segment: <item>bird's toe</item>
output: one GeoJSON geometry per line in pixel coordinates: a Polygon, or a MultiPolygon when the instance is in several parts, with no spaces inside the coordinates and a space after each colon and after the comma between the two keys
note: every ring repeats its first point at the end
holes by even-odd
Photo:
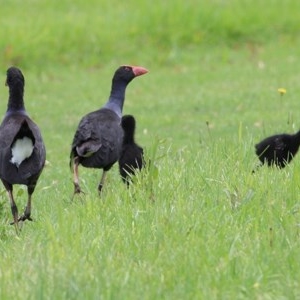
{"type": "Polygon", "coordinates": [[[78,184],[74,184],[74,192],[71,199],[72,200],[74,199],[75,195],[85,195],[85,192],[81,190],[80,186],[78,184]]]}
{"type": "Polygon", "coordinates": [[[80,184],[74,183],[74,195],[77,194],[84,193],[81,189],[79,185],[80,184]]]}
{"type": "Polygon", "coordinates": [[[25,214],[25,213],[19,217],[18,222],[27,220],[32,221],[34,220],[30,217],[30,214],[25,214]]]}

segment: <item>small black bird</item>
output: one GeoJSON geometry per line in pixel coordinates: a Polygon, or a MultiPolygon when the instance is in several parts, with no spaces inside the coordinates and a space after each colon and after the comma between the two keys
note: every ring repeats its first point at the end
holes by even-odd
{"type": "Polygon", "coordinates": [[[136,124],[135,119],[132,115],[126,115],[122,117],[122,122],[121,124],[124,131],[122,150],[118,163],[119,163],[119,171],[122,178],[123,182],[129,185],[131,176],[129,174],[134,175],[136,170],[140,170],[143,166],[144,162],[143,153],[143,148],[136,144],[134,139],[135,127],[136,124]]]}
{"type": "Polygon", "coordinates": [[[96,168],[103,169],[103,173],[98,188],[100,194],[105,178],[107,172],[119,158],[122,149],[123,133],[121,125],[122,110],[125,98],[125,93],[127,85],[136,77],[144,74],[148,72],[145,68],[133,66],[121,66],[116,71],[113,77],[111,91],[109,98],[106,104],[101,108],[84,116],[81,120],[79,124],[73,140],[70,156],[70,166],[73,166],[74,182],[74,194],[82,192],[79,183],[78,168],[79,164],[88,168],[96,168]]]}
{"type": "Polygon", "coordinates": [[[263,140],[259,143],[255,145],[256,150],[256,154],[257,154],[262,164],[267,163],[268,166],[275,165],[279,167],[279,168],[283,168],[291,161],[298,151],[300,143],[300,131],[296,132],[298,133],[292,135],[288,134],[280,134],[269,137],[263,140]]]}
{"type": "Polygon", "coordinates": [[[17,229],[19,221],[31,220],[31,197],[35,189],[36,184],[45,164],[46,152],[42,137],[39,128],[29,117],[25,109],[23,97],[25,81],[22,73],[17,67],[10,67],[7,71],[7,75],[6,84],[9,88],[9,95],[7,111],[0,127],[0,177],[2,182],[8,193],[14,222],[17,229]],[[19,218],[17,206],[14,200],[13,193],[13,184],[21,184],[27,186],[28,200],[24,213],[19,218]]]}

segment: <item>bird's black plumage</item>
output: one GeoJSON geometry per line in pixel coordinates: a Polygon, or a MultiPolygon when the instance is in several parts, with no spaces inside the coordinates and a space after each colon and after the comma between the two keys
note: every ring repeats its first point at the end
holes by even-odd
{"type": "Polygon", "coordinates": [[[134,137],[136,124],[135,119],[132,115],[126,115],[122,117],[122,122],[121,124],[124,131],[124,135],[123,139],[121,155],[118,161],[119,165],[119,171],[123,181],[128,184],[130,183],[130,174],[134,175],[136,170],[140,170],[143,166],[144,162],[143,153],[143,148],[138,145],[135,141],[134,137]]]}
{"type": "Polygon", "coordinates": [[[121,66],[116,70],[112,80],[111,92],[107,103],[101,108],[84,116],[81,120],[76,131],[72,144],[70,156],[70,165],[73,166],[74,180],[74,194],[82,192],[79,185],[78,168],[79,164],[85,167],[103,169],[103,174],[98,189],[100,193],[106,173],[118,159],[122,148],[123,134],[123,130],[121,126],[121,120],[126,88],[128,84],[133,78],[147,73],[147,70],[141,67],[125,66],[121,66]]]}
{"type": "Polygon", "coordinates": [[[295,134],[289,135],[291,134],[280,134],[271,136],[266,138],[259,143],[255,145],[256,153],[260,160],[262,164],[266,163],[268,166],[275,165],[280,168],[284,168],[293,158],[297,153],[299,148],[300,142],[300,131],[295,134]]]}
{"type": "Polygon", "coordinates": [[[7,75],[6,84],[9,88],[9,97],[7,110],[1,125],[0,126],[0,177],[9,195],[14,221],[17,227],[18,221],[27,219],[31,220],[30,216],[31,210],[31,196],[34,191],[36,184],[45,164],[46,152],[41,133],[37,125],[29,117],[25,109],[23,97],[25,81],[22,73],[17,67],[12,67],[7,70],[7,75]],[[27,186],[28,194],[28,199],[27,206],[23,215],[18,218],[18,212],[13,195],[13,184],[22,184],[27,186]]]}

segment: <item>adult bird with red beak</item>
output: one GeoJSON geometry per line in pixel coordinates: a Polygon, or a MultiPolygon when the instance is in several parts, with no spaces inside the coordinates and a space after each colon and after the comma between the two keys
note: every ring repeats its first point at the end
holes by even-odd
{"type": "Polygon", "coordinates": [[[123,130],[121,126],[122,111],[125,99],[125,93],[127,85],[136,77],[148,73],[147,69],[137,66],[120,66],[115,72],[113,77],[110,95],[108,100],[105,105],[101,108],[84,116],[80,121],[74,136],[70,156],[70,165],[73,169],[74,181],[74,195],[82,192],[79,182],[79,177],[78,168],[80,164],[85,167],[92,168],[103,169],[102,176],[98,188],[98,192],[100,193],[104,183],[107,172],[118,160],[122,149],[123,135],[123,130]]]}

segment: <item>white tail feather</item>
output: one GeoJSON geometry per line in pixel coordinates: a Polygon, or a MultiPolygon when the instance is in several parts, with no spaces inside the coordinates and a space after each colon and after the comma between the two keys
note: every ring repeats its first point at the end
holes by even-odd
{"type": "Polygon", "coordinates": [[[18,168],[20,165],[25,159],[30,157],[33,151],[33,143],[31,139],[27,137],[23,137],[22,139],[17,139],[14,143],[11,148],[12,153],[12,157],[10,161],[11,163],[16,165],[18,168]]]}

